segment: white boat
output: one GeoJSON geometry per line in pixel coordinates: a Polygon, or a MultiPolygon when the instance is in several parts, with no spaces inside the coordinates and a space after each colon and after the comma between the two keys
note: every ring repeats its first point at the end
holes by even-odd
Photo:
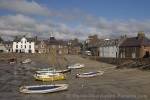
{"type": "Polygon", "coordinates": [[[43,69],[39,69],[35,72],[38,73],[50,73],[55,72],[55,69],[53,68],[41,68],[43,69]]]}
{"type": "Polygon", "coordinates": [[[103,75],[104,72],[102,71],[97,71],[95,72],[90,72],[78,74],[77,73],[76,77],[81,78],[94,77],[99,75],[103,75]]]}
{"type": "Polygon", "coordinates": [[[68,84],[56,84],[54,85],[40,85],[28,86],[24,86],[20,87],[20,92],[25,93],[48,93],[57,92],[65,90],[69,89],[68,88],[68,84]]]}
{"type": "Polygon", "coordinates": [[[66,73],[71,71],[71,69],[58,70],[57,70],[50,68],[44,68],[46,69],[41,69],[36,71],[36,73],[40,73],[38,74],[43,73],[66,73]]]}
{"type": "Polygon", "coordinates": [[[20,63],[25,64],[32,62],[32,60],[30,59],[26,59],[20,63]]]}
{"type": "Polygon", "coordinates": [[[85,67],[85,65],[84,64],[76,63],[76,64],[68,66],[68,69],[79,69],[85,67]]]}

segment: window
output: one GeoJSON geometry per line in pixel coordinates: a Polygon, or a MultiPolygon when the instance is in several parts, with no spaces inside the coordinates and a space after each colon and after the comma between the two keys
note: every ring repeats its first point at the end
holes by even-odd
{"type": "Polygon", "coordinates": [[[41,45],[41,48],[45,47],[43,46],[45,45],[41,45]]]}
{"type": "Polygon", "coordinates": [[[18,48],[18,45],[16,45],[16,48],[18,48]]]}
{"type": "Polygon", "coordinates": [[[21,47],[22,49],[22,44],[21,47]]]}
{"type": "Polygon", "coordinates": [[[24,48],[26,48],[26,45],[24,45],[24,48]]]}
{"type": "Polygon", "coordinates": [[[31,45],[29,45],[29,48],[31,48],[31,45]]]}

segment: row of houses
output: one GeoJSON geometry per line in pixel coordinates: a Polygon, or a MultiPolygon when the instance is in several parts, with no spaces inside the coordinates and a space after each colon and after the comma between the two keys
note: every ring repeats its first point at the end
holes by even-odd
{"type": "Polygon", "coordinates": [[[28,38],[24,36],[16,36],[13,41],[3,41],[1,38],[0,43],[0,52],[6,52],[23,53],[47,53],[54,52],[58,54],[79,54],[81,49],[80,46],[81,48],[80,44],[81,45],[77,39],[65,41],[63,40],[58,40],[54,38],[56,37],[52,36],[49,39],[45,40],[40,40],[36,37],[32,38],[28,38]]]}
{"type": "Polygon", "coordinates": [[[24,53],[49,53],[53,51],[54,52],[58,54],[81,54],[79,53],[88,51],[88,55],[98,56],[102,58],[141,58],[146,57],[150,55],[150,39],[149,39],[145,36],[144,32],[138,32],[137,36],[133,37],[122,36],[118,39],[99,39],[97,35],[89,36],[88,39],[83,42],[83,44],[80,43],[78,39],[68,40],[57,40],[54,36],[50,36],[50,38],[46,40],[40,40],[36,37],[32,38],[28,38],[24,36],[16,36],[13,41],[3,41],[2,37],[1,39],[0,37],[0,52],[5,52],[24,53]]]}
{"type": "Polygon", "coordinates": [[[97,35],[94,35],[92,39],[90,38],[93,36],[90,36],[87,40],[89,41],[86,43],[87,47],[86,45],[86,50],[88,50],[92,52],[90,53],[94,56],[98,56],[102,58],[139,58],[148,57],[150,54],[150,39],[149,39],[145,36],[144,32],[138,32],[137,36],[133,37],[127,37],[126,35],[121,37],[118,39],[98,39],[97,35]],[[94,41],[96,42],[93,42],[94,41]]]}

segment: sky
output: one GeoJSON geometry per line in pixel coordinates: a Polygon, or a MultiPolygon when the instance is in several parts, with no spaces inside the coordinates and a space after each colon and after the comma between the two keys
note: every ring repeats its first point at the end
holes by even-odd
{"type": "Polygon", "coordinates": [[[101,38],[116,38],[122,35],[136,36],[138,31],[144,31],[147,37],[150,37],[150,0],[0,0],[0,35],[4,37],[13,37],[17,35],[37,36],[43,38],[47,38],[51,35],[53,35],[57,38],[64,39],[74,39],[72,38],[86,39],[90,35],[97,34],[101,38]]]}

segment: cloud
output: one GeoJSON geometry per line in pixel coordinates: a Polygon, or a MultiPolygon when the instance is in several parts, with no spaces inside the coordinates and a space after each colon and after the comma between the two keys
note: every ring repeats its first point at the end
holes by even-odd
{"type": "Polygon", "coordinates": [[[74,38],[85,39],[89,36],[88,35],[98,34],[100,38],[107,38],[118,37],[121,35],[126,34],[130,36],[136,36],[137,32],[140,31],[144,31],[149,38],[150,38],[150,20],[141,21],[133,20],[134,19],[125,21],[123,20],[108,20],[104,18],[99,17],[95,17],[87,16],[87,19],[86,17],[79,23],[78,24],[71,27],[70,24],[58,22],[53,21],[55,20],[46,19],[41,21],[33,17],[26,16],[21,14],[16,14],[18,15],[13,15],[1,16],[0,19],[0,35],[14,37],[12,36],[19,35],[23,35],[27,34],[29,36],[38,36],[42,38],[48,38],[52,32],[56,38],[61,38],[65,39],[74,38]]]}
{"type": "Polygon", "coordinates": [[[26,14],[37,15],[43,15],[45,16],[50,15],[53,13],[49,11],[48,8],[47,8],[44,6],[43,6],[32,0],[33,1],[29,2],[26,0],[0,0],[0,9],[4,9],[18,13],[26,14]]]}
{"type": "Polygon", "coordinates": [[[76,8],[72,9],[62,9],[58,11],[54,9],[51,9],[47,7],[46,6],[39,3],[33,0],[29,1],[30,0],[0,0],[0,8],[1,10],[5,10],[9,11],[13,13],[27,15],[45,16],[56,17],[54,18],[59,17],[59,20],[64,21],[72,21],[72,20],[81,18],[81,16],[84,16],[84,12],[83,12],[76,8]]]}
{"type": "Polygon", "coordinates": [[[0,19],[0,34],[4,36],[12,36],[12,37],[16,35],[23,35],[27,34],[29,36],[36,36],[36,35],[40,37],[47,38],[49,37],[52,32],[53,32],[55,36],[58,36],[58,38],[68,38],[72,36],[70,35],[74,36],[71,34],[68,35],[68,33],[72,33],[71,32],[70,28],[66,25],[62,23],[58,23],[51,21],[47,20],[49,21],[39,21],[35,19],[32,17],[27,16],[19,14],[15,15],[1,16],[0,19]]]}
{"type": "Polygon", "coordinates": [[[89,32],[96,34],[97,32],[100,36],[105,37],[103,36],[111,37],[112,35],[115,36],[113,35],[119,36],[125,34],[129,35],[130,36],[136,36],[137,32],[142,31],[144,31],[147,35],[149,38],[150,30],[150,20],[145,20],[141,21],[133,19],[125,20],[108,20],[105,18],[101,17],[87,16],[84,20],[81,26],[80,27],[82,26],[82,29],[86,29],[87,31],[89,28],[89,32]]]}

